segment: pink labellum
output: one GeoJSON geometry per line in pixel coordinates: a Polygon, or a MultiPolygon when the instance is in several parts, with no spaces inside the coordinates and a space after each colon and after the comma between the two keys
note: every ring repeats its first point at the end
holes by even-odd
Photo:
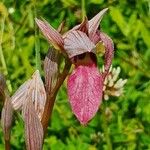
{"type": "Polygon", "coordinates": [[[92,119],[98,110],[101,102],[102,96],[102,90],[103,84],[102,77],[95,65],[93,64],[94,65],[86,66],[78,66],[70,76],[69,75],[67,87],[68,91],[69,99],[72,109],[74,113],[80,122],[80,123],[84,125],[88,123],[88,121],[92,119]]]}
{"type": "Polygon", "coordinates": [[[112,63],[112,61],[114,54],[114,45],[112,40],[109,36],[104,33],[100,32],[101,41],[104,43],[105,49],[105,55],[104,68],[105,66],[104,79],[107,74],[112,63]]]}
{"type": "Polygon", "coordinates": [[[95,46],[94,43],[91,42],[91,41],[86,34],[82,32],[77,30],[76,32],[75,30],[70,32],[69,32],[64,39],[64,48],[66,51],[69,57],[70,58],[71,58],[77,55],[87,52],[93,52],[94,54],[95,50],[95,46]]]}
{"type": "Polygon", "coordinates": [[[92,41],[94,40],[92,40],[99,26],[100,22],[102,19],[104,15],[108,9],[109,8],[106,8],[101,11],[89,21],[89,36],[92,41]]]}
{"type": "Polygon", "coordinates": [[[35,19],[37,24],[45,37],[48,41],[49,43],[53,45],[56,49],[63,49],[63,39],[60,33],[53,28],[48,22],[40,20],[41,19],[35,19]]]}

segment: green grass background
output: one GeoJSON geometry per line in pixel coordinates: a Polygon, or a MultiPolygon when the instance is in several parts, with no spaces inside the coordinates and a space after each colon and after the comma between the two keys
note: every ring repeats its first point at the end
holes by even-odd
{"type": "MultiPolygon", "coordinates": [[[[85,0],[85,6],[81,7],[84,1],[76,0],[45,0],[41,1],[25,0],[0,0],[0,72],[5,74],[7,78],[7,85],[12,95],[16,90],[26,79],[30,78],[36,68],[35,47],[35,37],[34,16],[35,18],[34,6],[36,6],[36,13],[37,17],[45,18],[51,25],[57,28],[62,21],[65,20],[65,30],[69,29],[80,22],[82,19],[82,14],[86,13],[90,19],[102,9],[108,7],[109,11],[102,20],[101,25],[101,30],[107,33],[113,40],[115,44],[115,56],[113,62],[113,66],[121,66],[121,71],[120,78],[125,78],[129,80],[126,85],[124,94],[118,98],[110,98],[109,101],[104,101],[99,111],[92,121],[85,127],[81,126],[72,113],[67,97],[65,83],[61,88],[57,97],[51,121],[48,130],[47,136],[44,143],[44,150],[110,150],[112,146],[112,150],[150,150],[150,0],[85,0]],[[105,114],[103,110],[107,108],[110,113],[105,114]]],[[[12,150],[20,150],[24,149],[24,130],[23,121],[19,118],[17,116],[13,124],[11,142],[12,150]]],[[[41,59],[43,60],[47,52],[49,45],[40,32],[39,36],[40,40],[40,49],[41,59]]],[[[4,142],[1,127],[0,130],[0,150],[4,150],[4,142]]],[[[3,108],[1,104],[0,109],[3,108]]]]}

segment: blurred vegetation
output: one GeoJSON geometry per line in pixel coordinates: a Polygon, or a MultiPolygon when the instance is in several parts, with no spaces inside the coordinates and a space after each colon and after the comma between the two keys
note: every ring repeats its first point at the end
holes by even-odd
{"type": "MultiPolygon", "coordinates": [[[[99,111],[92,121],[85,127],[81,126],[72,113],[68,101],[65,84],[61,88],[57,97],[53,113],[51,122],[48,129],[48,133],[44,143],[44,150],[52,149],[53,150],[108,150],[112,148],[114,150],[150,150],[150,0],[144,0],[87,0],[84,5],[80,6],[85,1],[74,0],[42,0],[44,1],[24,0],[19,1],[11,0],[0,1],[0,72],[4,73],[7,79],[7,85],[11,94],[27,79],[31,76],[36,67],[35,48],[35,10],[37,17],[45,18],[53,26],[57,28],[62,21],[65,20],[65,31],[82,21],[82,14],[86,13],[88,18],[92,18],[97,13],[104,8],[108,7],[109,11],[102,20],[101,25],[101,30],[105,31],[113,40],[115,44],[115,57],[113,61],[113,66],[120,66],[122,70],[121,71],[120,78],[124,78],[128,79],[125,89],[124,95],[118,98],[112,98],[107,101],[103,101],[99,111]]],[[[12,138],[11,140],[12,150],[22,150],[24,146],[24,139],[23,122],[18,115],[12,130],[12,138]]],[[[40,47],[41,59],[43,60],[47,52],[49,45],[42,35],[38,33],[40,38],[40,47]]],[[[0,150],[4,150],[4,144],[1,127],[0,130],[0,150]]]]}

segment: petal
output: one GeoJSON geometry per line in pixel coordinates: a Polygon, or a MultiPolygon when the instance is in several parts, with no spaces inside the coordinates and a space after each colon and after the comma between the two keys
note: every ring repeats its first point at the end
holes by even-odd
{"type": "Polygon", "coordinates": [[[53,28],[48,22],[37,19],[35,19],[36,22],[43,34],[50,44],[51,44],[57,49],[63,49],[63,39],[60,33],[53,28]]]}
{"type": "Polygon", "coordinates": [[[94,33],[96,34],[91,34],[93,35],[89,37],[94,44],[97,44],[100,40],[100,31],[98,30],[94,33]]]}
{"type": "Polygon", "coordinates": [[[83,32],[87,34],[88,35],[89,26],[88,19],[89,18],[85,17],[81,24],[75,26],[70,30],[63,35],[64,39],[68,33],[74,31],[74,30],[78,30],[83,32]]]}
{"type": "Polygon", "coordinates": [[[97,30],[101,20],[102,20],[102,19],[104,15],[108,9],[109,8],[106,8],[101,11],[89,21],[89,36],[91,40],[92,40],[97,30]]]}
{"type": "Polygon", "coordinates": [[[27,81],[21,86],[20,87],[12,97],[11,99],[13,107],[15,110],[22,109],[23,104],[26,102],[27,98],[26,96],[27,96],[30,91],[32,99],[32,100],[34,104],[35,109],[40,119],[42,118],[42,115],[43,113],[46,100],[46,94],[43,82],[41,78],[38,70],[33,74],[32,79],[30,79],[27,81]]]}
{"type": "Polygon", "coordinates": [[[69,57],[70,58],[83,53],[88,52],[94,52],[95,50],[95,46],[91,41],[86,34],[82,32],[77,30],[78,31],[72,31],[68,33],[64,39],[64,48],[66,51],[69,57]]]}
{"type": "Polygon", "coordinates": [[[81,31],[87,34],[88,36],[88,30],[89,26],[87,17],[85,17],[83,21],[80,25],[78,29],[77,30],[81,31]]]}
{"type": "Polygon", "coordinates": [[[78,30],[83,32],[87,34],[88,36],[88,32],[89,26],[87,17],[85,17],[81,24],[74,27],[72,30],[78,30]]]}
{"type": "Polygon", "coordinates": [[[112,40],[109,36],[104,33],[101,32],[100,34],[101,40],[104,44],[105,48],[105,54],[104,67],[105,69],[104,74],[104,78],[106,76],[112,63],[112,61],[114,54],[114,45],[112,40]]]}
{"type": "Polygon", "coordinates": [[[67,86],[70,104],[71,104],[72,110],[76,116],[80,123],[84,125],[88,123],[88,121],[92,119],[98,110],[101,102],[102,96],[102,88],[103,86],[102,77],[95,65],[91,65],[93,66],[78,66],[74,71],[69,77],[67,86]]]}

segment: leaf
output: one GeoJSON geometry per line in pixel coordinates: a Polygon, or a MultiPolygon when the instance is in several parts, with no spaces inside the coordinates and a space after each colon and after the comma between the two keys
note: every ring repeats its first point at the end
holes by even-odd
{"type": "Polygon", "coordinates": [[[141,28],[141,21],[139,19],[137,20],[136,21],[133,27],[131,28],[133,28],[132,31],[133,29],[132,34],[134,38],[134,39],[138,39],[141,28]],[[134,28],[135,26],[136,24],[136,28],[134,28]]]}
{"type": "Polygon", "coordinates": [[[49,93],[50,94],[56,85],[57,80],[58,76],[58,60],[57,56],[58,56],[55,49],[51,48],[50,48],[48,53],[44,61],[44,65],[45,79],[45,85],[47,93],[49,93]]]}
{"type": "Polygon", "coordinates": [[[137,13],[135,12],[133,13],[132,13],[128,21],[128,27],[130,31],[131,34],[131,30],[135,29],[135,26],[134,26],[136,23],[137,17],[137,13]]]}
{"type": "Polygon", "coordinates": [[[121,31],[125,36],[128,36],[129,31],[128,30],[128,25],[125,20],[119,9],[115,7],[116,8],[112,7],[110,9],[110,14],[112,18],[113,21],[117,24],[121,31]]]}
{"type": "Polygon", "coordinates": [[[90,2],[94,4],[101,4],[105,1],[103,0],[91,0],[90,2]]]}
{"type": "Polygon", "coordinates": [[[64,6],[64,7],[68,7],[77,6],[78,4],[79,3],[75,0],[66,0],[68,1],[64,0],[61,0],[61,1],[64,6]]]}
{"type": "Polygon", "coordinates": [[[1,117],[2,115],[1,119],[1,123],[4,134],[4,136],[5,140],[9,141],[10,139],[11,129],[13,117],[13,109],[10,99],[11,98],[7,95],[5,100],[4,107],[3,106],[1,117]]]}
{"type": "Polygon", "coordinates": [[[32,79],[30,79],[27,81],[21,86],[20,87],[12,97],[11,99],[13,107],[15,110],[22,109],[23,104],[26,100],[26,96],[28,92],[29,88],[31,91],[32,96],[32,100],[34,104],[35,109],[40,119],[42,118],[42,115],[44,111],[44,108],[46,100],[46,94],[43,82],[41,78],[38,70],[36,70],[36,72],[32,75],[32,79]]]}
{"type": "Polygon", "coordinates": [[[26,96],[26,100],[23,106],[22,111],[23,116],[25,124],[25,134],[26,144],[27,150],[42,150],[43,141],[43,137],[44,133],[43,132],[43,128],[38,116],[34,107],[32,99],[32,91],[28,90],[29,93],[26,96]]]}
{"type": "Polygon", "coordinates": [[[95,65],[87,66],[83,66],[79,65],[69,77],[68,79],[67,90],[68,88],[69,101],[71,105],[73,111],[80,123],[84,125],[88,123],[88,121],[92,119],[98,110],[102,99],[102,94],[103,80],[101,75],[95,65]]]}
{"type": "Polygon", "coordinates": [[[141,35],[145,44],[146,44],[149,49],[150,47],[150,32],[149,31],[143,23],[141,21],[141,35]]]}
{"type": "Polygon", "coordinates": [[[35,19],[37,24],[45,37],[48,41],[49,43],[53,45],[56,49],[58,49],[62,50],[63,48],[63,39],[60,33],[53,28],[47,21],[43,21],[39,19],[35,19]]]}
{"type": "Polygon", "coordinates": [[[95,51],[94,47],[95,48],[94,42],[93,44],[92,41],[88,38],[86,34],[82,32],[77,30],[78,31],[70,31],[66,36],[64,40],[64,48],[66,51],[69,57],[71,58],[77,55],[87,52],[93,52],[95,51]]]}
{"type": "Polygon", "coordinates": [[[7,17],[8,15],[7,7],[5,6],[3,2],[0,2],[0,11],[2,16],[7,17]]]}

